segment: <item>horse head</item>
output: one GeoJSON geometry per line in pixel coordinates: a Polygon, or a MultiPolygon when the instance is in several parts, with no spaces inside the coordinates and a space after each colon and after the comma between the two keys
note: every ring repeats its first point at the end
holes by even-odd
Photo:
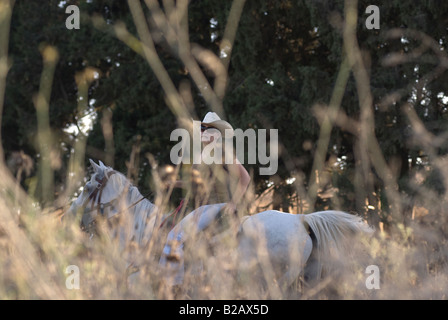
{"type": "Polygon", "coordinates": [[[85,185],[81,194],[73,202],[69,210],[74,215],[82,214],[81,221],[81,227],[88,232],[92,231],[92,227],[99,218],[104,218],[111,221],[111,219],[124,220],[134,225],[133,229],[136,237],[140,241],[147,228],[149,216],[151,215],[150,224],[153,224],[156,215],[152,215],[155,206],[151,202],[141,195],[137,188],[130,183],[124,175],[105,165],[100,160],[98,164],[91,160],[89,160],[93,169],[93,173],[90,179],[85,185]]]}
{"type": "Polygon", "coordinates": [[[111,168],[104,165],[100,160],[98,165],[94,161],[90,160],[94,172],[89,180],[84,187],[82,192],[72,204],[70,208],[70,213],[77,214],[80,210],[83,214],[83,222],[89,215],[91,220],[93,218],[100,214],[109,218],[118,213],[119,208],[118,207],[120,200],[126,188],[129,188],[129,184],[124,176],[111,168]]]}

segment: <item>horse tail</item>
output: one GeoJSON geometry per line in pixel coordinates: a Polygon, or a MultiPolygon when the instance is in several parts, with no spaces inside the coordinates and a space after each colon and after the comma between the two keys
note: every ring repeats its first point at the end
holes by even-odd
{"type": "Polygon", "coordinates": [[[316,261],[313,272],[315,278],[320,279],[322,275],[328,273],[332,268],[332,263],[334,258],[340,258],[348,249],[350,244],[349,239],[356,235],[363,234],[370,234],[374,230],[364,222],[362,218],[348,213],[337,211],[321,211],[304,215],[304,221],[310,232],[311,237],[313,240],[313,255],[316,261]]]}

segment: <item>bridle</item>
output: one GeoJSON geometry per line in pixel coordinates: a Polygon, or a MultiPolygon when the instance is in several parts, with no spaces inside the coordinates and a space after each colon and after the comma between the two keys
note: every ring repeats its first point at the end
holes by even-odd
{"type": "MultiPolygon", "coordinates": [[[[101,204],[102,193],[105,187],[107,182],[112,175],[116,173],[116,171],[110,171],[106,173],[105,173],[101,179],[100,180],[97,176],[95,179],[98,183],[94,191],[91,192],[88,197],[85,201],[83,205],[84,210],[90,200],[91,201],[92,201],[91,207],[89,212],[94,211],[95,209],[95,199],[97,204],[96,206],[96,210],[99,210],[102,215],[104,213],[104,209],[106,204],[102,203],[101,204]]],[[[111,203],[107,203],[108,206],[111,203]]]]}
{"type": "Polygon", "coordinates": [[[105,173],[101,178],[95,176],[95,180],[97,183],[95,190],[92,191],[85,200],[82,206],[83,210],[83,214],[81,220],[81,229],[87,232],[91,233],[92,225],[94,225],[96,214],[97,211],[102,215],[104,215],[104,209],[107,207],[112,206],[112,203],[114,200],[107,203],[101,203],[102,194],[107,182],[109,178],[117,172],[113,170],[105,173]],[[91,207],[87,209],[87,204],[92,201],[91,207]]]}

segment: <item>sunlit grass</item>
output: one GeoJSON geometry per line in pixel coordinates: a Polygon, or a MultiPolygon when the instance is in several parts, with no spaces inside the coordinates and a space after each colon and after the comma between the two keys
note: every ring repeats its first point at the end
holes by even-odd
{"type": "MultiPolygon", "coordinates": [[[[92,237],[80,230],[80,217],[60,216],[68,207],[73,196],[84,182],[87,174],[84,166],[86,145],[87,123],[77,131],[71,127],[72,132],[79,134],[69,161],[65,191],[57,197],[52,193],[54,166],[51,160],[62,160],[51,152],[48,108],[53,69],[59,52],[53,47],[42,47],[44,63],[40,92],[36,99],[39,119],[39,161],[45,203],[39,203],[22,189],[9,170],[2,164],[0,168],[0,266],[0,299],[259,299],[448,299],[448,280],[447,211],[448,187],[442,195],[420,185],[416,194],[412,217],[403,216],[402,204],[406,202],[406,197],[397,191],[394,177],[379,148],[375,136],[364,132],[358,145],[364,158],[381,177],[388,191],[387,197],[393,212],[369,205],[367,209],[377,209],[380,216],[392,215],[385,231],[383,222],[373,236],[360,239],[352,243],[352,251],[341,259],[342,268],[334,274],[328,275],[318,283],[306,283],[302,276],[289,288],[280,288],[272,277],[267,258],[259,275],[239,273],[236,249],[239,221],[233,221],[233,226],[228,234],[202,233],[189,240],[185,250],[186,262],[185,281],[181,287],[172,288],[163,283],[166,270],[160,269],[159,260],[168,230],[160,230],[149,246],[138,247],[135,243],[128,243],[124,246],[110,234],[105,221],[99,224],[100,235],[92,237]],[[379,288],[369,288],[367,284],[370,274],[365,272],[368,266],[377,266],[379,270],[379,288]],[[71,265],[79,269],[79,289],[73,288],[70,281],[73,274],[67,271],[71,265]]],[[[333,127],[358,128],[370,123],[373,118],[366,117],[358,123],[338,113],[349,73],[355,71],[360,90],[368,99],[370,93],[366,87],[367,79],[354,42],[347,42],[352,54],[344,61],[329,109],[316,109],[316,117],[324,112],[320,142],[314,167],[318,171],[324,170],[325,154],[333,127]]],[[[119,24],[107,32],[111,33],[145,57],[164,88],[168,105],[181,122],[192,117],[183,100],[188,93],[178,92],[160,62],[151,37],[144,24],[138,24],[138,32],[144,41],[128,37],[129,33],[124,25],[119,24]]],[[[226,38],[220,49],[225,59],[216,76],[221,79],[214,92],[203,92],[212,109],[220,110],[227,77],[224,67],[228,67],[235,31],[244,1],[235,1],[232,11],[234,24],[226,27],[226,38]]],[[[81,120],[90,110],[87,97],[90,82],[98,77],[96,70],[88,68],[76,76],[79,89],[78,115],[81,120]]],[[[160,187],[157,164],[152,158],[156,189],[152,201],[168,213],[168,200],[172,191],[160,187]]],[[[286,182],[301,190],[307,190],[308,203],[312,208],[317,197],[318,181],[312,177],[307,186],[296,178],[292,178],[286,182]]],[[[430,160],[425,160],[425,166],[439,168],[445,186],[448,186],[447,158],[434,152],[430,160]]],[[[434,141],[434,137],[424,130],[417,118],[409,111],[411,127],[421,140],[415,142],[434,141]]],[[[4,88],[6,76],[6,52],[0,58],[0,89],[4,88]]],[[[111,150],[113,144],[112,127],[107,123],[110,119],[103,122],[103,132],[111,150]]],[[[137,23],[145,17],[135,1],[132,10],[137,23]]],[[[184,52],[180,58],[189,63],[192,70],[200,70],[191,60],[189,54],[184,52]]],[[[195,53],[202,54],[216,62],[207,50],[195,53]]],[[[106,28],[96,17],[97,29],[106,28]]],[[[201,82],[203,77],[198,72],[193,80],[201,82]]],[[[195,83],[201,88],[212,87],[207,83],[195,83]]],[[[360,106],[369,115],[369,103],[360,106]]],[[[256,207],[252,203],[250,214],[256,213],[256,207]]],[[[184,41],[186,37],[185,31],[178,30],[184,41]]],[[[441,95],[437,97],[446,104],[446,96],[441,95]]],[[[266,252],[259,252],[260,259],[266,258],[266,252]]],[[[339,161],[340,170],[344,169],[344,162],[339,161]]],[[[269,86],[274,84],[272,80],[266,79],[269,86]]],[[[345,40],[354,34],[347,32],[345,40]]],[[[341,203],[335,198],[332,203],[341,203]]]]}

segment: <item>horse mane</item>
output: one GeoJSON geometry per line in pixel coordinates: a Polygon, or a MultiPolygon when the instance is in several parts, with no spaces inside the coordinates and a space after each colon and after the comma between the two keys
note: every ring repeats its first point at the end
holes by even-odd
{"type": "MultiPolygon", "coordinates": [[[[103,175],[115,170],[115,174],[111,175],[107,183],[109,186],[109,183],[116,193],[121,194],[127,191],[127,201],[128,207],[121,209],[133,214],[133,226],[132,237],[137,243],[141,244],[144,239],[148,240],[151,234],[155,224],[157,216],[157,206],[155,205],[141,194],[137,187],[130,182],[125,175],[117,171],[110,167],[104,169],[103,175]]],[[[124,211],[119,214],[125,213],[124,211]]]]}

